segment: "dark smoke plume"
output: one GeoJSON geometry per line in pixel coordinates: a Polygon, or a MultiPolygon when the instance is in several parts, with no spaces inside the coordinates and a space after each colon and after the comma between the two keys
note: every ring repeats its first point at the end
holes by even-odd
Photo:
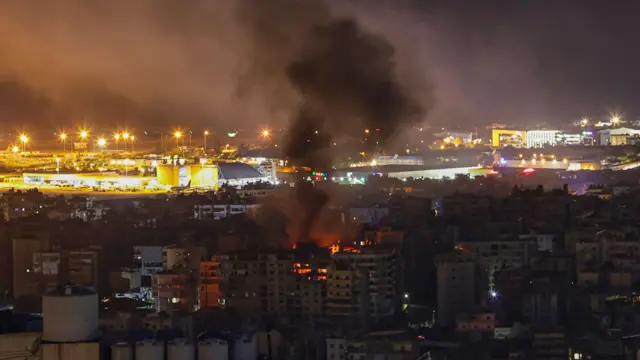
{"type": "MultiPolygon", "coordinates": [[[[293,93],[282,92],[282,88],[270,88],[271,93],[280,93],[295,104],[287,134],[284,151],[291,163],[309,167],[318,171],[331,171],[333,163],[331,148],[335,140],[343,138],[362,138],[365,128],[379,129],[379,146],[383,147],[387,141],[405,125],[422,120],[423,110],[418,101],[401,86],[395,67],[393,46],[383,37],[364,31],[354,18],[334,18],[323,1],[279,0],[268,2],[258,1],[248,1],[249,6],[243,14],[252,26],[256,53],[263,53],[266,46],[274,56],[252,67],[250,74],[262,77],[283,72],[293,93]]],[[[329,199],[328,194],[303,181],[298,181],[290,233],[295,241],[310,241],[316,221],[329,199]]]]}
{"type": "Polygon", "coordinates": [[[406,93],[396,77],[393,46],[382,37],[363,31],[354,19],[333,19],[324,24],[313,25],[296,58],[288,65],[286,70],[289,80],[300,96],[300,104],[290,126],[285,151],[286,155],[293,161],[314,168],[329,170],[331,163],[329,147],[334,139],[342,137],[361,137],[365,128],[377,129],[382,146],[403,126],[422,119],[423,109],[411,94],[406,93]]]}

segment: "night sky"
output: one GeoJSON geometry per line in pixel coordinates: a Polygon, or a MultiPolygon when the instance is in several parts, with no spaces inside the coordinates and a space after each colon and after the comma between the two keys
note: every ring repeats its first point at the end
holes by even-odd
{"type": "MultiPolygon", "coordinates": [[[[166,0],[143,0],[133,3],[98,0],[89,5],[79,0],[38,2],[31,0],[4,0],[0,7],[0,124],[35,124],[53,127],[85,121],[143,127],[215,125],[222,129],[286,124],[295,97],[285,80],[286,57],[297,33],[305,32],[318,19],[312,7],[289,12],[291,0],[274,0],[274,9],[258,9],[253,0],[177,2],[166,0]],[[268,38],[275,42],[256,46],[256,40],[248,35],[252,24],[238,15],[241,9],[252,8],[254,21],[263,19],[267,30],[277,18],[280,35],[268,38]],[[247,71],[263,64],[271,65],[269,74],[247,71]]],[[[637,44],[640,3],[629,1],[550,1],[428,1],[408,0],[348,1],[326,0],[335,17],[352,16],[368,31],[384,36],[395,47],[398,78],[428,107],[423,119],[425,123],[477,126],[499,121],[522,126],[547,121],[552,127],[586,116],[595,120],[605,119],[610,113],[619,113],[627,120],[640,119],[640,69],[640,51],[637,44]]]]}

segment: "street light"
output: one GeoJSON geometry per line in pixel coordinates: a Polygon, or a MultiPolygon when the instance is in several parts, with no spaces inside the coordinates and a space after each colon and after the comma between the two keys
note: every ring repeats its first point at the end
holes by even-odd
{"type": "Polygon", "coordinates": [[[269,137],[270,135],[270,131],[268,129],[264,129],[262,132],[262,136],[265,138],[269,137]]]}
{"type": "Polygon", "coordinates": [[[67,134],[63,132],[64,133],[60,133],[59,138],[62,141],[63,145],[63,152],[66,152],[66,144],[67,134]]]}
{"type": "Polygon", "coordinates": [[[118,143],[120,138],[120,134],[119,133],[115,133],[113,137],[115,141],[116,145],[116,151],[118,151],[118,143]]]}
{"type": "Polygon", "coordinates": [[[11,149],[13,153],[15,153],[19,152],[19,147],[14,145],[11,149]]]}
{"type": "Polygon", "coordinates": [[[620,120],[620,116],[616,115],[613,115],[610,119],[611,123],[615,126],[619,124],[620,120]]]}
{"type": "Polygon", "coordinates": [[[122,135],[124,144],[124,150],[126,153],[127,149],[127,140],[130,136],[128,132],[124,132],[122,135]]]}
{"type": "Polygon", "coordinates": [[[131,150],[133,154],[135,152],[134,145],[135,136],[132,135],[130,138],[131,140],[131,149],[133,150],[131,150]]]}
{"type": "Polygon", "coordinates": [[[182,136],[182,132],[178,130],[176,131],[175,131],[173,135],[176,140],[176,144],[178,148],[179,146],[179,141],[182,136]]]}
{"type": "Polygon", "coordinates": [[[99,138],[97,142],[98,145],[101,149],[101,151],[105,149],[104,148],[107,142],[106,143],[106,139],[102,138],[99,138]]]}
{"type": "Polygon", "coordinates": [[[209,135],[209,131],[207,130],[205,130],[203,134],[204,136],[203,135],[204,141],[204,151],[206,154],[207,144],[207,136],[209,135]]]}
{"type": "Polygon", "coordinates": [[[587,126],[589,122],[588,118],[584,117],[586,118],[582,118],[581,121],[581,125],[583,126],[587,126]]]}
{"type": "Polygon", "coordinates": [[[29,139],[25,134],[21,134],[19,137],[20,141],[22,142],[23,152],[27,151],[26,150],[26,144],[29,140],[29,139]]]}
{"type": "Polygon", "coordinates": [[[80,138],[83,142],[85,147],[85,151],[88,152],[88,146],[86,142],[88,138],[89,134],[88,130],[84,129],[81,129],[79,133],[79,136],[80,138]]]}

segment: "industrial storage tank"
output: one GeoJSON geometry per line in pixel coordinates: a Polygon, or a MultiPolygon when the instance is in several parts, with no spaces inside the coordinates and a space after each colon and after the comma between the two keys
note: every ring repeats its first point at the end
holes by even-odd
{"type": "Polygon", "coordinates": [[[195,351],[194,344],[185,339],[176,339],[168,343],[167,350],[167,360],[195,360],[195,351]]]}
{"type": "Polygon", "coordinates": [[[228,345],[226,341],[218,339],[208,339],[198,343],[198,360],[228,360],[228,345]]]}
{"type": "Polygon", "coordinates": [[[118,343],[111,346],[111,360],[133,360],[133,346],[127,343],[118,343]]]}
{"type": "Polygon", "coordinates": [[[135,360],[164,360],[164,343],[152,340],[144,340],[136,343],[135,348],[135,360]]]}
{"type": "Polygon", "coordinates": [[[99,324],[98,313],[98,300],[97,295],[94,291],[82,287],[69,286],[65,287],[60,287],[43,295],[43,340],[50,342],[80,342],[95,340],[99,336],[98,329],[99,324]]]}
{"type": "Polygon", "coordinates": [[[257,342],[255,336],[253,334],[242,336],[235,341],[234,354],[234,360],[257,360],[258,354],[258,349],[257,342]]]}

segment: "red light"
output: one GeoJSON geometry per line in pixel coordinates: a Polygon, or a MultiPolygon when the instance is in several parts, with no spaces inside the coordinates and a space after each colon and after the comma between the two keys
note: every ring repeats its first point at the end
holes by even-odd
{"type": "Polygon", "coordinates": [[[528,169],[524,169],[522,172],[525,174],[530,174],[536,171],[534,170],[536,169],[530,168],[526,168],[528,169]]]}

